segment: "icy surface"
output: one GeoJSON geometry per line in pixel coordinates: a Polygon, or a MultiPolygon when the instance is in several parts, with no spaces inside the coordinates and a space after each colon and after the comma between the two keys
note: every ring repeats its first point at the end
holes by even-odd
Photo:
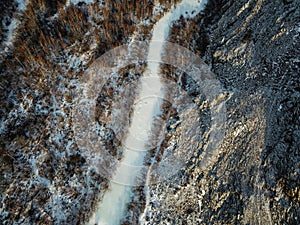
{"type": "Polygon", "coordinates": [[[161,60],[161,55],[163,48],[163,42],[167,37],[172,23],[180,18],[180,16],[189,17],[196,15],[202,10],[205,3],[204,1],[184,0],[180,4],[173,8],[154,26],[152,38],[149,47],[149,52],[147,57],[148,63],[148,68],[141,81],[141,91],[135,106],[131,127],[129,129],[129,133],[124,145],[124,156],[113,178],[115,182],[111,182],[110,190],[107,191],[99,205],[97,210],[90,220],[88,224],[111,225],[118,225],[124,215],[126,206],[130,199],[132,193],[130,185],[134,185],[135,180],[139,174],[146,152],[145,147],[150,137],[153,118],[160,114],[161,100],[163,96],[163,89],[159,74],[160,70],[159,63],[161,60]]]}

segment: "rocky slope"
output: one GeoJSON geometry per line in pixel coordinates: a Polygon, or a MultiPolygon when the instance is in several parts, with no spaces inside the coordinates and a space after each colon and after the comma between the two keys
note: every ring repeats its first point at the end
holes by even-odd
{"type": "Polygon", "coordinates": [[[300,181],[300,151],[299,147],[300,135],[299,127],[300,119],[300,71],[299,67],[300,57],[300,23],[299,18],[300,6],[299,1],[210,1],[204,15],[200,15],[194,20],[182,20],[175,24],[170,40],[201,54],[223,85],[226,91],[232,94],[226,101],[227,114],[226,133],[224,140],[218,150],[218,159],[206,168],[201,167],[201,155],[191,159],[175,180],[158,184],[151,189],[151,206],[149,212],[148,224],[298,224],[300,219],[300,181]]]}

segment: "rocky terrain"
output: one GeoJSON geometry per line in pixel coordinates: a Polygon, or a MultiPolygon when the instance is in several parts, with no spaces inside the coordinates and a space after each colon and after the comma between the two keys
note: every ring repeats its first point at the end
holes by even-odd
{"type": "MultiPolygon", "coordinates": [[[[122,224],[138,224],[140,214],[146,210],[145,224],[299,224],[300,218],[300,25],[300,3],[296,0],[242,0],[238,1],[210,0],[204,12],[191,19],[181,19],[173,25],[169,41],[182,45],[203,58],[224,88],[227,113],[224,126],[225,136],[212,159],[203,157],[211,123],[209,116],[210,107],[201,96],[201,92],[191,90],[193,81],[184,76],[180,87],[188,92],[193,100],[200,99],[197,104],[201,121],[199,129],[199,142],[192,157],[186,159],[186,165],[172,177],[149,187],[150,201],[146,202],[145,186],[135,187],[135,196],[128,206],[128,213],[122,224]]],[[[110,183],[90,166],[75,142],[71,115],[74,94],[83,73],[99,56],[114,47],[136,40],[150,40],[152,26],[176,1],[72,1],[21,0],[10,3],[0,0],[0,92],[0,224],[85,224],[97,203],[110,183]]],[[[105,149],[120,160],[122,156],[118,141],[104,124],[109,120],[112,97],[121,93],[113,87],[120,87],[128,79],[138,79],[143,69],[143,65],[138,70],[132,67],[120,72],[122,79],[112,79],[99,96],[97,115],[95,119],[107,133],[105,149]]],[[[171,146],[176,152],[176,142],[181,134],[182,118],[190,118],[173,110],[167,119],[167,133],[158,158],[163,156],[164,150],[171,146]]],[[[166,78],[177,80],[180,72],[169,66],[161,65],[166,78]]]]}
{"type": "Polygon", "coordinates": [[[224,86],[226,91],[232,94],[226,101],[227,112],[226,135],[218,151],[219,155],[217,160],[209,167],[203,170],[200,156],[191,159],[184,168],[172,182],[161,183],[151,188],[151,207],[149,211],[148,224],[298,224],[300,220],[299,196],[300,172],[299,164],[300,156],[299,146],[300,100],[299,88],[300,84],[299,70],[300,28],[299,13],[300,5],[298,1],[253,1],[210,1],[204,13],[193,20],[182,20],[174,25],[170,41],[180,44],[201,55],[224,86]]]}

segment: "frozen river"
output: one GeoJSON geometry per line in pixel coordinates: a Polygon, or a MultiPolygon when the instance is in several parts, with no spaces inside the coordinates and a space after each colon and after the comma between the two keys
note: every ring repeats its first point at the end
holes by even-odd
{"type": "Polygon", "coordinates": [[[135,105],[133,113],[132,120],[126,140],[123,146],[124,150],[124,155],[122,160],[117,168],[111,183],[110,188],[105,194],[102,201],[98,205],[97,210],[91,218],[88,224],[109,225],[118,225],[125,214],[126,207],[132,196],[132,186],[134,185],[142,167],[144,158],[147,153],[145,147],[151,136],[151,128],[153,124],[154,118],[158,116],[161,112],[161,102],[164,96],[163,86],[160,80],[160,64],[155,62],[162,62],[161,57],[164,46],[164,42],[168,36],[172,22],[178,20],[180,16],[191,17],[197,15],[204,7],[206,1],[190,0],[184,0],[174,7],[159,20],[154,26],[152,38],[150,42],[147,58],[148,63],[146,72],[141,79],[141,85],[135,105]]]}

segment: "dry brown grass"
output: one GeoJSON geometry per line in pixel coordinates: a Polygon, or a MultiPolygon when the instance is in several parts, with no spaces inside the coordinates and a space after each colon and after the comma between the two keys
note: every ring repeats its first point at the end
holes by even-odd
{"type": "MultiPolygon", "coordinates": [[[[64,2],[54,1],[51,3],[45,0],[31,0],[28,5],[25,13],[19,18],[22,23],[17,32],[17,37],[14,46],[14,61],[7,62],[10,69],[14,70],[15,62],[21,66],[26,71],[40,70],[46,71],[50,74],[62,72],[57,64],[57,60],[63,57],[62,53],[64,49],[76,42],[82,42],[87,32],[91,31],[98,45],[98,49],[95,56],[97,57],[108,50],[125,43],[130,35],[137,31],[137,26],[141,20],[146,19],[151,17],[153,10],[153,4],[147,0],[135,1],[113,1],[107,2],[103,8],[100,8],[98,3],[80,6],[71,4],[70,6],[64,8],[64,2]],[[95,20],[96,26],[92,25],[89,20],[89,16],[97,14],[103,16],[104,20],[95,20]],[[59,16],[50,23],[48,19],[56,13],[59,16]]],[[[141,26],[140,30],[145,37],[150,34],[151,27],[141,26]]],[[[167,8],[176,1],[160,1],[167,8]]]]}

